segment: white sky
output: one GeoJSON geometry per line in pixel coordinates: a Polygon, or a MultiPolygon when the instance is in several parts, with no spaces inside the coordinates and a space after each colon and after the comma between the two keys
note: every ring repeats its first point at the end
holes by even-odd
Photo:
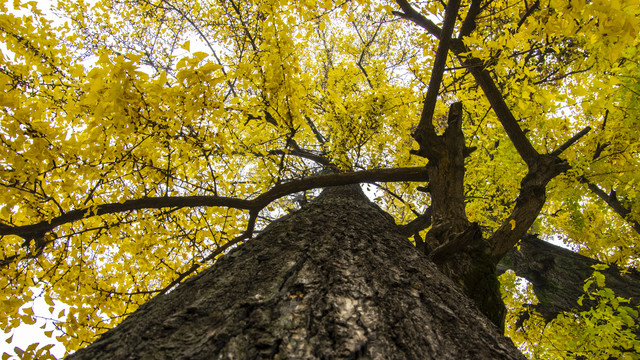
{"type": "MultiPolygon", "coordinates": [[[[30,345],[34,343],[40,343],[39,347],[50,344],[56,345],[51,349],[51,353],[58,358],[62,358],[65,353],[65,348],[54,338],[62,334],[60,331],[56,330],[53,324],[49,319],[55,318],[60,311],[69,307],[54,300],[55,304],[53,314],[49,312],[49,306],[43,298],[37,298],[34,302],[26,304],[22,308],[33,307],[34,314],[38,318],[35,325],[22,324],[17,328],[8,333],[0,333],[0,354],[5,353],[12,355],[12,359],[20,358],[16,354],[15,347],[25,350],[30,345]],[[53,330],[53,335],[50,339],[45,335],[45,331],[50,331],[53,330]],[[11,343],[8,342],[11,337],[11,343]]],[[[38,295],[41,291],[36,288],[32,288],[33,293],[38,295]]]]}

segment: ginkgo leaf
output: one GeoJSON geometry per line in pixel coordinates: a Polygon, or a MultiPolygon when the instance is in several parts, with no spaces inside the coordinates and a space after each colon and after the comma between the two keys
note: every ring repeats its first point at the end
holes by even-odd
{"type": "MultiPolygon", "coordinates": [[[[0,230],[31,225],[49,230],[20,235],[1,233],[0,325],[7,333],[24,323],[35,323],[32,302],[42,293],[48,307],[69,306],[54,314],[64,335],[56,337],[71,352],[111,327],[177,279],[194,274],[224,254],[223,246],[234,246],[254,215],[256,234],[272,220],[296,210],[297,203],[286,196],[270,202],[257,216],[253,209],[195,205],[164,206],[175,199],[230,199],[250,202],[276,186],[319,175],[325,169],[352,171],[420,167],[433,162],[410,152],[419,148],[414,138],[434,70],[444,10],[443,1],[409,2],[422,17],[416,24],[397,2],[375,1],[169,1],[160,6],[149,1],[57,1],[55,12],[38,11],[38,3],[18,0],[0,2],[0,91],[0,230]],[[145,202],[157,201],[153,207],[127,208],[145,202]]],[[[640,226],[638,101],[640,72],[637,63],[640,8],[637,0],[520,2],[494,1],[482,6],[473,26],[464,25],[470,2],[464,2],[457,17],[431,122],[438,137],[447,134],[449,105],[463,102],[462,128],[464,151],[464,176],[456,185],[463,188],[462,211],[468,220],[479,224],[486,239],[501,229],[512,234],[529,232],[562,242],[582,255],[632,270],[638,267],[637,246],[640,226]],[[524,180],[531,178],[530,165],[517,150],[513,137],[530,144],[537,160],[553,157],[570,168],[544,186],[529,188],[534,195],[543,192],[544,202],[523,210],[540,213],[528,223],[518,217],[524,180]],[[591,131],[567,148],[562,145],[589,125],[591,131]],[[512,127],[502,125],[505,112],[512,116],[512,127]],[[480,85],[475,76],[484,76],[493,82],[480,85]],[[490,88],[499,98],[488,98],[484,90],[490,88]]],[[[603,330],[603,348],[619,340],[631,349],[636,345],[616,323],[630,324],[614,292],[593,290],[610,284],[604,276],[594,275],[582,288],[601,306],[600,312],[568,315],[549,328],[533,316],[525,332],[510,327],[506,333],[537,358],[562,357],[552,351],[579,348],[573,335],[603,330]],[[613,320],[607,328],[597,316],[613,320]]],[[[413,182],[374,182],[370,197],[399,224],[408,224],[433,204],[431,194],[413,182]]],[[[504,294],[511,319],[537,302],[532,286],[511,276],[504,294]]],[[[309,188],[304,193],[310,200],[319,190],[309,188]]]]}

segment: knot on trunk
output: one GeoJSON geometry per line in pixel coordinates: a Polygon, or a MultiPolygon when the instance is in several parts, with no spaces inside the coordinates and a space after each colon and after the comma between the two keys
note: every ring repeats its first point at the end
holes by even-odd
{"type": "Polygon", "coordinates": [[[483,238],[480,226],[476,223],[467,223],[466,229],[459,231],[461,224],[442,223],[436,231],[443,243],[428,254],[429,258],[437,265],[444,274],[460,286],[463,290],[476,304],[481,311],[496,325],[503,329],[506,312],[506,309],[502,300],[500,292],[500,286],[497,276],[495,259],[491,256],[489,242],[483,238]]]}

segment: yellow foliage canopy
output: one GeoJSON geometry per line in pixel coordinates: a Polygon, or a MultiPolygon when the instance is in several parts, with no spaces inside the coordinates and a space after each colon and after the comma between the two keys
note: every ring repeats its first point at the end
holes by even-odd
{"type": "MultiPolygon", "coordinates": [[[[22,323],[32,323],[36,316],[29,305],[37,296],[69,305],[56,322],[59,339],[70,352],[90,342],[154,295],[166,291],[260,229],[295,206],[300,194],[277,193],[266,202],[252,201],[281,184],[318,174],[325,168],[353,171],[424,166],[424,159],[409,154],[440,41],[429,26],[440,26],[444,16],[442,1],[426,1],[414,6],[425,26],[411,20],[404,1],[366,0],[338,1],[238,0],[135,0],[59,1],[51,11],[34,3],[17,0],[0,3],[0,311],[0,327],[10,332],[22,323]]],[[[536,152],[547,155],[589,125],[593,130],[561,154],[571,168],[548,184],[547,203],[531,228],[536,233],[560,239],[582,254],[624,267],[637,267],[640,236],[639,150],[640,78],[638,44],[640,29],[640,3],[636,0],[578,1],[464,1],[454,28],[454,38],[462,33],[448,55],[432,122],[438,134],[445,130],[447,108],[454,102],[464,103],[463,129],[468,147],[477,148],[466,160],[465,201],[467,218],[493,231],[506,221],[511,230],[520,224],[508,217],[529,164],[469,68],[487,70],[516,122],[536,152]],[[473,27],[463,21],[474,18],[473,27]]],[[[430,204],[430,198],[410,182],[376,183],[376,201],[402,224],[411,221],[430,204]]],[[[312,197],[309,187],[294,189],[312,197]]]]}

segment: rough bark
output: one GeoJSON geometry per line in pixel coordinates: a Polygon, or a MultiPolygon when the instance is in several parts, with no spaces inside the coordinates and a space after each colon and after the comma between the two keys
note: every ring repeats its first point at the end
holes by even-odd
{"type": "MultiPolygon", "coordinates": [[[[522,240],[519,247],[512,251],[503,258],[499,266],[500,272],[510,268],[519,276],[529,280],[540,303],[534,307],[547,321],[553,320],[560,312],[568,312],[578,310],[587,310],[593,305],[586,299],[581,307],[577,302],[579,297],[584,294],[583,287],[585,280],[591,276],[594,270],[591,266],[603,263],[546,242],[532,235],[527,235],[522,240]]],[[[606,286],[612,289],[617,296],[625,298],[631,298],[631,304],[635,306],[640,305],[640,273],[633,270],[622,276],[621,269],[611,265],[608,269],[600,271],[605,275],[606,286]]]]}
{"type": "Polygon", "coordinates": [[[90,346],[72,355],[67,359],[233,359],[277,358],[285,359],[525,359],[518,350],[439,269],[401,235],[392,218],[368,200],[357,186],[331,188],[301,210],[273,223],[255,239],[226,255],[209,269],[190,279],[170,293],[154,298],[90,346]]]}
{"type": "Polygon", "coordinates": [[[462,103],[455,103],[450,106],[446,129],[442,135],[437,135],[432,123],[428,122],[413,135],[421,148],[413,153],[428,159],[426,167],[429,180],[428,186],[431,197],[432,226],[426,235],[422,249],[438,266],[443,273],[461,287],[467,296],[473,300],[483,313],[491,319],[498,327],[503,328],[506,311],[500,292],[500,288],[496,273],[497,259],[490,254],[491,245],[483,236],[479,226],[469,221],[465,214],[464,187],[465,166],[464,160],[470,149],[466,148],[462,125],[462,103]]]}

